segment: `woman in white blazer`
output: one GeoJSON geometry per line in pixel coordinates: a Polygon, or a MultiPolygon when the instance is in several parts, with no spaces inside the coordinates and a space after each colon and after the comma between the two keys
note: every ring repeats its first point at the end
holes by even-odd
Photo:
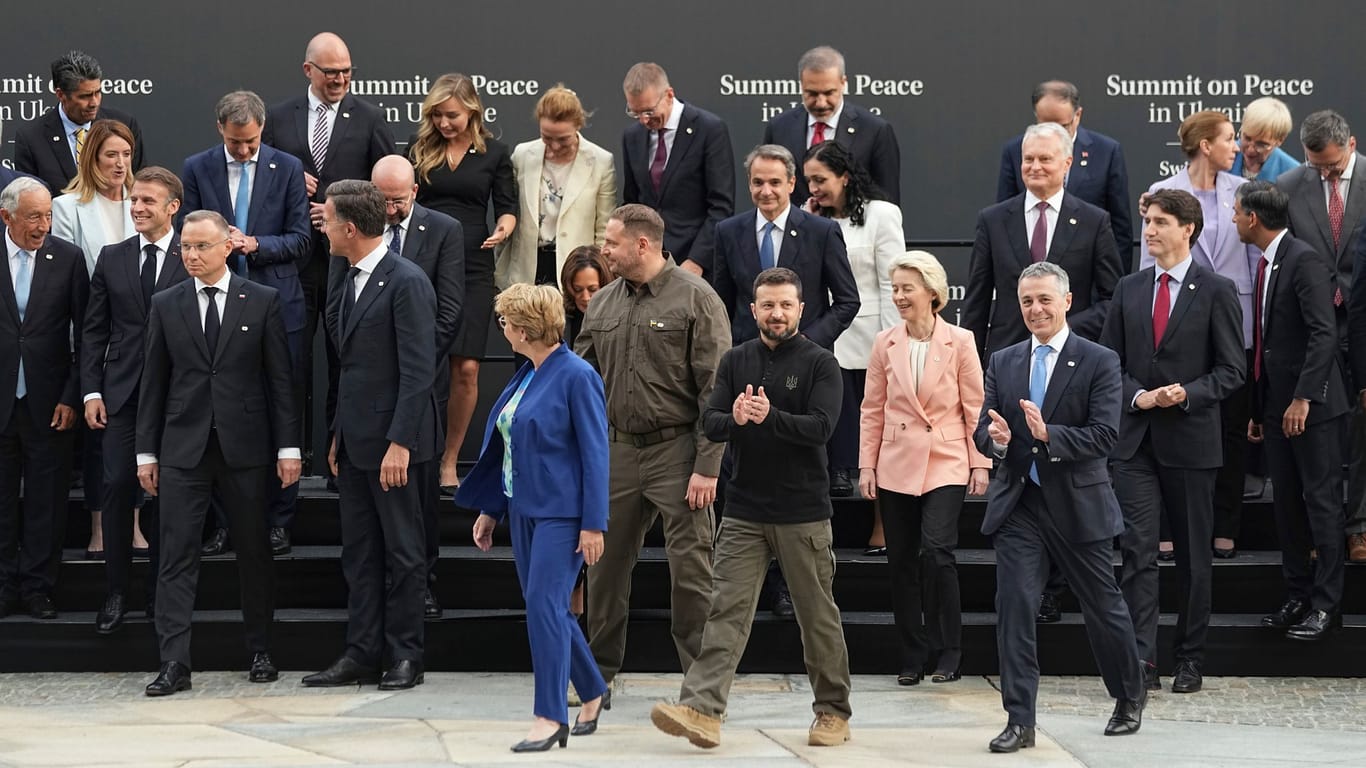
{"type": "MultiPolygon", "coordinates": [[[[901,211],[895,204],[878,199],[881,194],[867,172],[844,147],[830,140],[812,147],[805,155],[803,169],[811,193],[806,204],[810,212],[837,220],[841,228],[852,272],[859,291],[860,309],[848,328],[836,339],[833,350],[842,371],[845,394],[840,416],[828,447],[831,472],[831,495],[842,496],[853,494],[853,481],[857,476],[859,441],[859,415],[873,342],[880,332],[901,322],[892,298],[890,275],[892,263],[906,251],[901,211]]],[[[876,514],[866,553],[885,556],[886,550],[880,516],[876,514]]]]}
{"type": "Polygon", "coordinates": [[[495,282],[500,289],[515,283],[556,284],[567,257],[578,246],[603,243],[605,225],[617,199],[614,163],[611,153],[583,138],[580,133],[587,116],[579,99],[573,91],[558,83],[541,97],[534,112],[539,124],[540,139],[516,145],[512,157],[521,202],[516,227],[510,237],[496,249],[495,282]]]}
{"type": "MultiPolygon", "coordinates": [[[[104,246],[123,241],[137,234],[133,226],[129,196],[133,181],[132,149],[135,143],[132,133],[123,123],[113,120],[100,120],[93,123],[84,141],[77,166],[77,175],[53,202],[51,234],[81,247],[85,257],[88,274],[93,274],[97,258],[104,246]]],[[[82,464],[85,505],[91,516],[91,533],[86,556],[91,559],[103,559],[100,500],[103,490],[100,439],[102,433],[82,429],[82,464]]],[[[136,553],[145,555],[148,545],[135,521],[133,545],[136,553]]]]}

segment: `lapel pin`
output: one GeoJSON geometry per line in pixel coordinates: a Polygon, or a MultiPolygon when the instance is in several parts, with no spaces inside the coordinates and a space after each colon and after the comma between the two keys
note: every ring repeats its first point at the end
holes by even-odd
{"type": "Polygon", "coordinates": [[[1073,225],[1077,225],[1077,220],[1074,218],[1069,218],[1069,224],[1073,225]]]}
{"type": "Polygon", "coordinates": [[[852,126],[851,126],[847,128],[847,132],[850,134],[854,134],[856,129],[852,126]]]}
{"type": "Polygon", "coordinates": [[[940,357],[936,356],[934,359],[935,362],[940,362],[940,357]]]}
{"type": "Polygon", "coordinates": [[[1070,361],[1067,361],[1067,365],[1070,367],[1075,367],[1076,363],[1072,360],[1068,360],[1070,361]]]}
{"type": "Polygon", "coordinates": [[[790,235],[794,237],[796,237],[798,233],[795,229],[791,230],[790,231],[790,235]]]}
{"type": "Polygon", "coordinates": [[[418,228],[419,231],[425,231],[425,225],[419,225],[418,228]]]}
{"type": "Polygon", "coordinates": [[[246,296],[245,292],[238,295],[238,299],[245,300],[246,296]]]}
{"type": "Polygon", "coordinates": [[[1082,158],[1085,159],[1085,158],[1089,157],[1089,152],[1084,150],[1081,153],[1082,158]]]}
{"type": "Polygon", "coordinates": [[[50,254],[45,254],[45,259],[48,260],[53,260],[53,255],[49,253],[50,254]]]}
{"type": "Polygon", "coordinates": [[[60,136],[53,136],[52,139],[55,143],[61,141],[62,137],[60,136]]]}
{"type": "Polygon", "coordinates": [[[1276,264],[1272,266],[1272,270],[1274,271],[1278,270],[1280,266],[1279,264],[1276,264]]]}
{"type": "Polygon", "coordinates": [[[1084,159],[1078,164],[1082,167],[1084,167],[1088,165],[1088,161],[1084,159]]]}
{"type": "Polygon", "coordinates": [[[1196,285],[1192,283],[1193,284],[1188,284],[1188,290],[1192,290],[1192,291],[1196,289],[1196,285]]]}
{"type": "Polygon", "coordinates": [[[690,128],[687,128],[685,132],[690,135],[693,133],[693,128],[689,127],[690,128]]]}
{"type": "Polygon", "coordinates": [[[244,332],[248,331],[249,329],[249,327],[244,325],[245,326],[241,326],[241,330],[244,332]]]}
{"type": "Polygon", "coordinates": [[[267,166],[271,169],[275,169],[276,167],[276,163],[272,162],[267,166]]]}
{"type": "Polygon", "coordinates": [[[350,119],[349,118],[349,112],[344,112],[340,115],[344,118],[350,119]]]}
{"type": "Polygon", "coordinates": [[[385,283],[382,281],[381,281],[377,283],[378,287],[383,287],[385,283]]]}

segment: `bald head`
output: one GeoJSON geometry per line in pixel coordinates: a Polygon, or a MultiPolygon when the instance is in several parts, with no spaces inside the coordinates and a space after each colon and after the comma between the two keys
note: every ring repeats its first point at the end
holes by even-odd
{"type": "Polygon", "coordinates": [[[306,49],[303,67],[306,76],[310,82],[310,89],[317,98],[329,104],[336,104],[347,94],[351,82],[352,66],[349,50],[343,40],[332,32],[324,32],[316,35],[310,40],[306,49]]]}
{"type": "Polygon", "coordinates": [[[371,181],[384,197],[387,223],[391,225],[399,223],[407,219],[411,212],[417,187],[413,166],[403,155],[391,154],[382,158],[373,166],[371,181]]]}

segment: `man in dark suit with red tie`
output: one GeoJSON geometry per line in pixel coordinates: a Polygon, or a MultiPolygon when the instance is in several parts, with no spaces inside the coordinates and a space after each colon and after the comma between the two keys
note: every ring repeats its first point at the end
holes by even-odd
{"type": "Polygon", "coordinates": [[[1111,469],[1125,524],[1120,544],[1123,560],[1120,584],[1134,624],[1149,689],[1160,689],[1157,665],[1159,523],[1165,510],[1175,545],[1178,615],[1173,648],[1176,662],[1171,691],[1188,694],[1201,689],[1204,648],[1211,609],[1213,506],[1216,475],[1222,463],[1221,402],[1241,386],[1245,373],[1241,309],[1235,283],[1198,264],[1190,255],[1204,225],[1200,202],[1188,192],[1161,189],[1149,196],[1142,233],[1155,264],[1120,280],[1110,304],[1100,342],[1119,353],[1123,376],[1122,412],[1118,442],[1111,456],[1111,469]]]}
{"type": "Polygon", "coordinates": [[[103,430],[103,530],[106,536],[106,599],[96,618],[96,632],[109,635],[121,628],[128,607],[127,594],[132,556],[132,509],[141,505],[151,548],[151,574],[147,588],[147,614],[152,615],[157,560],[155,502],[140,503],[136,471],[135,442],[139,385],[144,361],[145,331],[153,295],[188,278],[182,262],[179,237],[172,224],[183,197],[183,185],[173,173],[156,165],[138,171],[129,196],[136,237],[103,248],[95,265],[82,335],[81,378],[86,424],[93,430],[103,430]]]}
{"type": "Polygon", "coordinates": [[[1340,471],[1342,455],[1341,431],[1350,408],[1338,356],[1338,331],[1333,315],[1334,282],[1332,269],[1323,257],[1287,230],[1291,197],[1266,181],[1252,181],[1237,188],[1233,217],[1241,240],[1262,249],[1254,292],[1254,340],[1252,402],[1248,438],[1254,442],[1264,442],[1275,491],[1274,509],[1288,598],[1277,611],[1262,618],[1262,625],[1284,632],[1289,639],[1318,641],[1340,622],[1344,575],[1340,471]]]}
{"type": "Polygon", "coordinates": [[[655,63],[643,62],[635,64],[628,72],[623,83],[628,116],[636,121],[623,132],[623,202],[644,204],[656,210],[666,222],[664,247],[681,267],[709,280],[713,271],[714,228],[734,212],[734,181],[733,154],[727,127],[718,116],[677,99],[664,69],[655,63]]]}

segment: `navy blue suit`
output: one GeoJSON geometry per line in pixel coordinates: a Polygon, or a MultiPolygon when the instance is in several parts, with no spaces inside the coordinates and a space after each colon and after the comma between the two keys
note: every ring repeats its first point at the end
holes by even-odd
{"type": "MultiPolygon", "coordinates": [[[[802,334],[827,349],[832,349],[834,341],[852,322],[860,306],[859,292],[849,263],[841,229],[833,220],[809,214],[797,208],[795,202],[791,207],[777,255],[777,265],[795,271],[800,278],[805,306],[800,325],[802,334]]],[[[734,345],[758,337],[758,328],[750,309],[753,298],[753,282],[760,272],[756,212],[751,210],[728,219],[717,225],[715,271],[712,277],[713,287],[729,313],[734,345]]]]}
{"type": "MultiPolygon", "coordinates": [[[[1067,176],[1066,191],[1110,214],[1112,231],[1125,273],[1130,270],[1133,245],[1133,228],[1127,169],[1120,144],[1114,139],[1079,126],[1073,141],[1073,162],[1067,176]]],[[[1022,164],[1022,134],[1003,144],[996,202],[1003,202],[1026,191],[1021,176],[1022,164]]]]}
{"type": "Polygon", "coordinates": [[[576,550],[580,531],[606,531],[608,519],[608,434],[603,381],[592,367],[562,344],[536,370],[527,362],[510,381],[491,410],[480,458],[456,493],[456,504],[479,510],[499,520],[509,517],[515,561],[527,608],[527,623],[535,677],[535,715],[567,723],[566,681],[571,678],[583,701],[593,700],[608,688],[577,622],[568,609],[568,600],[584,558],[576,550]],[[525,379],[534,375],[520,401],[511,425],[513,496],[504,495],[502,476],[504,441],[495,420],[525,379]]]}
{"type": "Polygon", "coordinates": [[[1034,727],[1038,677],[1035,622],[1047,559],[1056,563],[1079,597],[1092,647],[1109,694],[1118,699],[1141,699],[1143,684],[1132,623],[1111,566],[1112,539],[1124,529],[1120,508],[1111,484],[1106,462],[1118,439],[1122,393],[1121,370],[1117,353],[1071,332],[1059,352],[1040,410],[1048,430],[1048,442],[1034,439],[1018,401],[1029,398],[1033,356],[1029,338],[992,355],[985,376],[985,399],[973,440],[983,455],[998,456],[988,430],[992,408],[1008,422],[1011,439],[999,461],[987,493],[988,503],[981,531],[992,536],[997,558],[997,636],[1003,704],[1011,724],[1034,727]],[[1038,486],[1029,477],[1030,465],[1037,467],[1038,486]]]}
{"type": "MultiPolygon", "coordinates": [[[[901,168],[899,147],[892,126],[882,118],[844,99],[838,124],[832,135],[827,131],[827,139],[832,140],[849,150],[857,162],[868,171],[872,179],[884,194],[883,198],[899,206],[901,168]]],[[[804,176],[802,159],[808,149],[807,138],[809,114],[804,106],[799,105],[777,116],[765,126],[763,143],[782,145],[792,153],[796,162],[797,182],[792,198],[793,204],[799,206],[809,197],[809,188],[804,176]]]]}

